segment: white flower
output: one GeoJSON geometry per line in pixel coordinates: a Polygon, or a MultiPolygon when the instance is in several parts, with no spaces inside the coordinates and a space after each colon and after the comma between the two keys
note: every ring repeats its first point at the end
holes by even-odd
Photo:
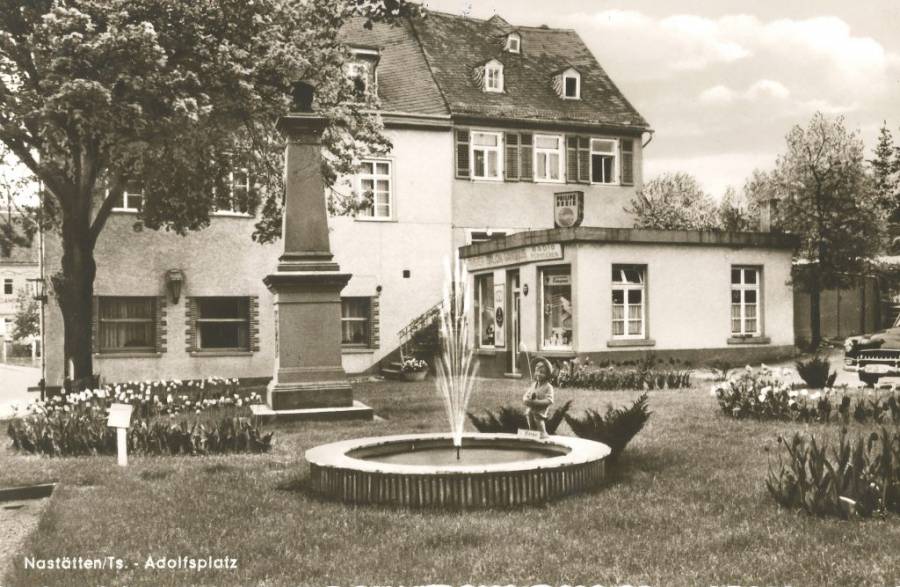
{"type": "Polygon", "coordinates": [[[752,368],[748,363],[745,367],[745,371],[748,373],[752,373],[753,369],[752,368]]]}
{"type": "Polygon", "coordinates": [[[819,400],[822,396],[822,394],[821,393],[817,391],[810,395],[809,398],[810,400],[815,401],[819,400]]]}
{"type": "Polygon", "coordinates": [[[808,390],[804,389],[801,389],[799,393],[800,393],[801,396],[805,397],[809,396],[809,394],[808,390]]]}
{"type": "Polygon", "coordinates": [[[799,393],[795,390],[790,390],[789,392],[788,390],[788,395],[790,398],[794,398],[798,397],[799,393]]]}

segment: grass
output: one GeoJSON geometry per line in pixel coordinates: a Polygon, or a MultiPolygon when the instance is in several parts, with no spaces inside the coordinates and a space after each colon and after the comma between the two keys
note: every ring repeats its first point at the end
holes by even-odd
{"type": "MultiPolygon", "coordinates": [[[[279,426],[272,454],[255,456],[134,458],[127,469],[119,469],[112,458],[53,459],[0,453],[0,485],[59,479],[62,483],[23,553],[44,559],[60,556],[116,556],[138,564],[121,571],[25,571],[20,556],[5,584],[17,585],[260,585],[537,584],[766,585],[900,584],[900,518],[854,522],[813,518],[798,512],[780,510],[764,489],[768,447],[774,451],[776,434],[804,429],[836,436],[837,427],[736,421],[721,416],[705,387],[681,392],[650,392],[651,421],[627,448],[606,487],[543,507],[463,513],[348,506],[319,499],[306,492],[304,450],[321,443],[359,436],[446,430],[442,408],[431,381],[420,383],[361,383],[354,393],[386,420],[373,423],[298,423],[279,426]],[[144,570],[148,556],[236,557],[238,569],[206,572],[144,570]]],[[[480,380],[470,409],[477,410],[520,401],[522,382],[480,380]]],[[[573,412],[633,401],[640,392],[595,392],[559,389],[557,403],[573,399],[573,412]]]]}

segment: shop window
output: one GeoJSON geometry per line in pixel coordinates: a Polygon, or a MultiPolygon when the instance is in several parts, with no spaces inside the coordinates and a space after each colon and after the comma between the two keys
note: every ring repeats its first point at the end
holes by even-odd
{"type": "Polygon", "coordinates": [[[495,347],[495,330],[494,285],[493,273],[475,276],[475,305],[476,327],[477,347],[495,347]]]}
{"type": "Polygon", "coordinates": [[[617,141],[610,139],[591,139],[591,183],[611,184],[616,183],[616,163],[617,141]]]}
{"type": "Polygon", "coordinates": [[[645,277],[646,270],[644,266],[626,265],[613,265],[612,272],[612,338],[646,338],[646,300],[645,277]]]}
{"type": "Polygon", "coordinates": [[[733,336],[743,336],[748,337],[761,335],[760,313],[761,309],[760,284],[761,280],[761,269],[752,267],[733,267],[731,271],[731,331],[733,336]]]}
{"type": "Polygon", "coordinates": [[[359,211],[359,218],[391,219],[392,194],[391,161],[375,160],[362,161],[357,177],[358,184],[357,188],[360,193],[371,199],[371,205],[359,211]]]}
{"type": "Polygon", "coordinates": [[[497,180],[501,179],[501,159],[500,155],[501,145],[501,134],[492,132],[472,132],[471,150],[472,172],[472,179],[484,179],[497,180]]]}
{"type": "Polygon", "coordinates": [[[571,350],[573,341],[574,308],[572,302],[571,272],[570,267],[564,267],[543,269],[541,278],[542,288],[541,296],[543,307],[541,327],[542,350],[571,350]]]}
{"type": "Polygon", "coordinates": [[[538,135],[534,135],[534,177],[535,181],[542,181],[555,182],[562,181],[561,170],[562,141],[560,136],[538,135]]]}
{"type": "Polygon", "coordinates": [[[372,318],[371,311],[371,299],[367,297],[353,297],[351,298],[342,298],[341,302],[342,316],[341,320],[342,328],[342,345],[368,346],[370,341],[370,326],[372,318]]]}
{"type": "Polygon", "coordinates": [[[198,339],[196,347],[200,350],[213,350],[217,351],[226,350],[250,351],[250,323],[249,298],[241,297],[211,297],[209,298],[196,298],[197,309],[196,326],[198,339]]]}
{"type": "Polygon", "coordinates": [[[99,297],[98,302],[98,321],[99,349],[101,353],[130,352],[152,352],[156,350],[157,338],[156,297],[99,297]]]}

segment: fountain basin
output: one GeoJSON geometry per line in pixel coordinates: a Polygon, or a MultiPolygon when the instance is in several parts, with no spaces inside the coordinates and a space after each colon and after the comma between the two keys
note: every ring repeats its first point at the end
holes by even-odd
{"type": "Polygon", "coordinates": [[[576,437],[552,436],[545,439],[537,439],[508,434],[465,434],[458,462],[451,434],[415,434],[353,439],[314,447],[305,453],[309,463],[312,488],[320,494],[354,504],[391,504],[412,507],[448,507],[467,508],[522,505],[547,502],[601,485],[605,477],[605,460],[611,450],[604,444],[576,437]]]}

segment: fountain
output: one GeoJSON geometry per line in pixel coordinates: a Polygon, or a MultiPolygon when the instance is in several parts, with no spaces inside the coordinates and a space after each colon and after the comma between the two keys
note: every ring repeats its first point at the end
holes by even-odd
{"type": "Polygon", "coordinates": [[[575,437],[552,436],[544,439],[512,434],[476,434],[463,432],[468,401],[474,389],[477,366],[470,343],[468,325],[468,297],[465,290],[465,275],[457,259],[448,275],[440,317],[441,353],[435,360],[437,374],[436,381],[450,425],[450,433],[401,435],[347,440],[319,446],[307,451],[312,486],[317,492],[349,503],[364,504],[391,504],[412,507],[451,507],[462,508],[522,505],[549,501],[597,486],[605,477],[605,459],[611,451],[606,445],[575,437]]]}

